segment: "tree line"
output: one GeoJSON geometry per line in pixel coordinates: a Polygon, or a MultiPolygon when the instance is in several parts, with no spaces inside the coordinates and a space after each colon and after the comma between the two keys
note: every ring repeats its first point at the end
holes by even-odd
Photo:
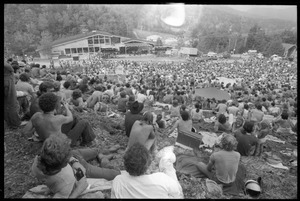
{"type": "MultiPolygon", "coordinates": [[[[221,52],[228,51],[234,49],[239,53],[241,53],[248,49],[256,49],[261,52],[268,54],[280,52],[280,47],[281,42],[296,44],[297,40],[297,36],[296,31],[292,31],[288,29],[284,30],[287,26],[281,23],[277,25],[282,29],[273,34],[266,34],[264,30],[252,20],[247,18],[241,18],[233,15],[217,12],[210,9],[204,9],[202,15],[192,16],[188,13],[198,13],[195,6],[193,12],[186,10],[187,16],[185,24],[179,31],[172,28],[161,22],[161,17],[168,11],[160,6],[138,5],[126,5],[78,4],[4,4],[4,41],[5,53],[20,55],[36,53],[36,49],[50,49],[52,41],[65,37],[72,36],[81,33],[83,28],[89,31],[94,30],[105,31],[117,35],[134,38],[133,29],[138,29],[172,34],[176,35],[179,40],[179,47],[188,45],[184,43],[187,39],[192,47],[196,47],[201,51],[206,52],[210,51],[221,52]],[[247,34],[244,30],[249,30],[247,34]]],[[[268,30],[277,30],[268,24],[265,24],[263,28],[269,27],[268,30]]]]}

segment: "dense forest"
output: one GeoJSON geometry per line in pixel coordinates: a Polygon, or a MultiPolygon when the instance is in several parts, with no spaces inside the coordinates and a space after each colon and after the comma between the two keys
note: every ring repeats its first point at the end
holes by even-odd
{"type": "Polygon", "coordinates": [[[275,52],[281,55],[282,49],[282,42],[295,44],[297,41],[297,25],[293,22],[281,20],[251,18],[226,12],[213,6],[209,6],[189,5],[185,6],[186,15],[185,24],[178,28],[168,26],[161,21],[161,17],[168,14],[170,8],[165,5],[145,5],[141,4],[133,5],[78,4],[5,4],[4,15],[4,47],[7,54],[15,54],[19,55],[28,54],[34,54],[37,48],[49,48],[52,41],[65,37],[75,35],[81,33],[84,28],[89,31],[96,30],[101,30],[114,34],[134,38],[133,29],[138,29],[142,30],[173,34],[180,40],[178,46],[187,46],[197,47],[200,51],[205,52],[211,51],[220,52],[230,51],[234,49],[236,53],[241,53],[249,49],[255,49],[268,55],[275,52]]]}

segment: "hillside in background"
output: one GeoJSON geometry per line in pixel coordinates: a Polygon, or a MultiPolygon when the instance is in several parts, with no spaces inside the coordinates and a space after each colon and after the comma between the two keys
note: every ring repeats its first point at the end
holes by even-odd
{"type": "Polygon", "coordinates": [[[295,7],[289,7],[281,9],[275,8],[271,6],[265,7],[267,6],[255,6],[255,7],[248,10],[246,12],[252,15],[256,15],[262,18],[273,19],[278,19],[290,21],[295,22],[297,22],[297,8],[295,7]]]}
{"type": "MultiPolygon", "coordinates": [[[[99,30],[126,37],[135,38],[137,34],[133,31],[138,30],[172,35],[179,39],[179,46],[184,45],[186,41],[190,41],[190,45],[198,48],[198,41],[206,42],[211,35],[211,41],[216,43],[212,49],[216,51],[221,51],[232,48],[232,45],[236,46],[237,41],[236,37],[248,35],[249,31],[254,25],[258,25],[265,33],[271,37],[275,34],[280,34],[285,31],[292,31],[295,35],[297,31],[297,26],[296,21],[286,20],[293,17],[295,12],[289,11],[289,9],[283,9],[279,12],[272,10],[265,12],[266,8],[256,9],[257,13],[253,13],[251,9],[246,12],[233,9],[225,5],[185,5],[185,20],[183,25],[179,27],[173,27],[168,25],[161,20],[174,10],[168,5],[148,5],[144,4],[130,5],[124,5],[118,4],[112,5],[97,4],[93,5],[89,4],[5,4],[4,9],[4,44],[6,52],[22,55],[35,52],[38,47],[43,47],[48,49],[51,42],[61,38],[72,36],[82,33],[82,30],[92,31],[93,30],[99,30]],[[281,19],[272,19],[276,17],[281,19]]],[[[202,49],[208,52],[207,46],[202,44],[202,49]]],[[[296,41],[292,39],[293,43],[296,41]]]]}

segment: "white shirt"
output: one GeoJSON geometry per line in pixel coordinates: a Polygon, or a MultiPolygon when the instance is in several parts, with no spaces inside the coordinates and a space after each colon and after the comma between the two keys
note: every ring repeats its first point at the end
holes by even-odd
{"type": "Polygon", "coordinates": [[[132,176],[126,171],[120,175],[116,176],[112,183],[111,198],[146,198],[150,199],[169,198],[183,198],[181,187],[178,181],[176,181],[165,173],[159,172],[147,175],[137,176],[132,176]]]}
{"type": "Polygon", "coordinates": [[[147,96],[141,93],[138,93],[136,99],[139,103],[144,103],[146,101],[147,97],[147,96]]]}

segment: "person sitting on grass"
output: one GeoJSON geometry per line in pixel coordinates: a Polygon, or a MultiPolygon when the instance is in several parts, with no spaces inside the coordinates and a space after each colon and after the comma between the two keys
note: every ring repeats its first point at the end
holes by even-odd
{"type": "Polygon", "coordinates": [[[229,134],[224,134],[221,139],[220,146],[221,150],[214,152],[210,155],[208,164],[207,165],[202,162],[195,162],[195,164],[200,171],[205,174],[205,176],[219,184],[221,184],[223,188],[226,187],[232,186],[235,181],[236,181],[240,158],[241,154],[235,151],[237,145],[237,141],[233,135],[229,134]]]}
{"type": "Polygon", "coordinates": [[[26,125],[22,131],[26,135],[31,135],[36,131],[39,140],[43,141],[53,134],[61,133],[65,133],[72,141],[72,146],[76,144],[79,139],[82,145],[87,144],[93,141],[96,137],[89,123],[85,120],[78,120],[77,118],[73,118],[71,111],[69,109],[69,105],[65,102],[63,103],[66,111],[66,116],[62,115],[55,115],[55,108],[58,101],[58,97],[54,93],[50,92],[44,94],[40,96],[39,101],[39,106],[42,112],[38,112],[34,114],[30,120],[26,125]]]}
{"type": "Polygon", "coordinates": [[[292,129],[293,129],[294,126],[292,122],[289,118],[289,116],[288,111],[283,111],[282,114],[275,119],[274,119],[272,123],[273,123],[275,131],[279,133],[293,133],[292,129]]]}
{"type": "Polygon", "coordinates": [[[156,144],[156,136],[153,121],[153,116],[151,112],[145,112],[141,120],[136,120],[133,125],[131,130],[128,142],[127,149],[128,150],[133,144],[137,142],[143,145],[152,153],[154,153],[156,147],[155,142],[156,144]]]}
{"type": "Polygon", "coordinates": [[[193,122],[198,122],[204,119],[203,113],[202,106],[201,104],[197,102],[196,104],[195,102],[195,108],[191,110],[191,118],[193,122]]]}
{"type": "Polygon", "coordinates": [[[31,173],[40,181],[44,181],[53,196],[52,198],[77,198],[88,186],[86,178],[103,178],[109,180],[113,180],[116,176],[120,174],[119,170],[110,169],[109,161],[112,155],[104,155],[104,153],[115,152],[119,147],[114,147],[101,153],[99,149],[91,149],[87,148],[85,149],[71,150],[70,146],[71,140],[64,135],[57,133],[59,134],[52,135],[44,141],[41,151],[41,154],[35,157],[31,169],[31,173]],[[97,158],[101,164],[101,168],[90,164],[86,162],[95,158],[97,158]]]}
{"type": "Polygon", "coordinates": [[[168,135],[170,134],[177,128],[178,133],[179,131],[190,132],[194,130],[195,131],[193,128],[192,120],[189,117],[189,113],[187,111],[183,111],[181,114],[181,118],[175,122],[175,123],[168,133],[168,135]]]}
{"type": "Polygon", "coordinates": [[[232,132],[234,132],[242,128],[245,121],[243,117],[240,115],[239,114],[236,118],[235,122],[233,122],[232,127],[232,132]]]}
{"type": "Polygon", "coordinates": [[[156,118],[156,123],[158,128],[166,128],[166,121],[164,119],[163,114],[158,114],[156,118]]]}
{"type": "Polygon", "coordinates": [[[127,111],[126,107],[128,100],[128,98],[126,96],[126,92],[124,91],[123,90],[120,94],[120,98],[118,100],[118,105],[117,103],[118,109],[118,111],[121,112],[125,113],[127,111]]]}
{"type": "Polygon", "coordinates": [[[82,111],[84,106],[84,102],[82,97],[82,93],[80,89],[75,89],[72,94],[72,98],[70,100],[70,105],[71,105],[75,106],[73,107],[76,111],[77,110],[81,112],[82,111]]]}
{"type": "Polygon", "coordinates": [[[61,93],[62,91],[65,95],[66,96],[66,100],[70,100],[72,97],[73,90],[70,89],[71,84],[70,81],[65,81],[63,84],[64,89],[61,90],[61,93]]]}
{"type": "Polygon", "coordinates": [[[158,172],[150,174],[147,174],[147,171],[151,163],[151,155],[146,147],[139,143],[135,143],[126,151],[123,157],[124,161],[124,166],[126,171],[120,175],[116,176],[114,180],[112,181],[111,198],[116,198],[120,199],[125,198],[148,198],[152,199],[159,198],[157,199],[168,198],[183,198],[182,188],[178,180],[173,177],[169,176],[168,172],[158,172]]]}
{"type": "Polygon", "coordinates": [[[227,132],[231,131],[232,127],[232,125],[230,125],[230,124],[226,119],[225,115],[224,114],[220,114],[218,117],[218,120],[215,122],[214,129],[215,132],[219,131],[223,132],[227,132]]]}
{"type": "Polygon", "coordinates": [[[267,135],[272,133],[271,128],[271,126],[267,119],[262,121],[263,122],[258,123],[257,127],[258,129],[256,133],[258,139],[258,143],[257,147],[255,151],[255,156],[260,156],[263,151],[263,146],[266,141],[266,138],[265,138],[267,135]]]}
{"type": "Polygon", "coordinates": [[[243,156],[251,156],[255,155],[255,150],[257,149],[258,143],[258,138],[253,134],[254,130],[254,122],[250,121],[246,121],[243,126],[243,129],[241,130],[237,130],[234,134],[238,142],[237,149],[238,152],[243,156]]]}
{"type": "Polygon", "coordinates": [[[93,109],[96,104],[96,103],[101,102],[102,98],[102,93],[103,95],[102,88],[101,86],[97,86],[96,85],[95,90],[92,94],[91,97],[90,95],[86,101],[87,105],[88,108],[92,108],[93,109]]]}
{"type": "Polygon", "coordinates": [[[171,107],[170,108],[170,117],[179,117],[180,119],[180,104],[179,106],[178,101],[177,99],[173,99],[173,102],[171,107]]]}

